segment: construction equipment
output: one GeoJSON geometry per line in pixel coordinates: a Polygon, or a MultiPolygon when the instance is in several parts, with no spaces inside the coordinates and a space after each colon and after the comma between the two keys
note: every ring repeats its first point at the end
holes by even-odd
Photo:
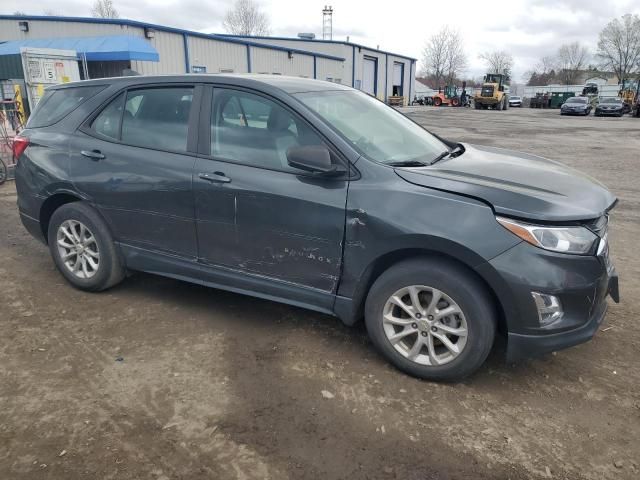
{"type": "Polygon", "coordinates": [[[432,97],[433,103],[434,106],[449,105],[455,107],[460,106],[461,102],[457,94],[457,87],[454,85],[449,85],[444,87],[444,92],[442,88],[439,88],[438,93],[432,97]]]}
{"type": "Polygon", "coordinates": [[[621,88],[618,94],[622,101],[626,104],[625,113],[632,111],[636,103],[638,92],[639,87],[640,89],[640,79],[638,79],[637,84],[634,85],[634,82],[630,80],[622,80],[621,88]]]}
{"type": "Polygon", "coordinates": [[[591,105],[595,107],[597,105],[598,101],[599,92],[598,85],[590,82],[586,84],[582,91],[582,95],[588,98],[591,105]]]}
{"type": "Polygon", "coordinates": [[[550,103],[551,99],[548,93],[537,92],[535,96],[531,98],[529,104],[530,108],[545,108],[545,109],[550,107],[550,103]]]}
{"type": "Polygon", "coordinates": [[[505,83],[506,79],[505,75],[501,74],[491,74],[487,73],[484,78],[480,92],[474,96],[475,109],[483,108],[484,109],[493,108],[497,110],[505,110],[509,108],[508,97],[508,87],[505,83]]]}
{"type": "Polygon", "coordinates": [[[631,113],[633,117],[640,118],[640,78],[638,78],[636,86],[635,96],[635,100],[633,103],[632,111],[631,113]]]}

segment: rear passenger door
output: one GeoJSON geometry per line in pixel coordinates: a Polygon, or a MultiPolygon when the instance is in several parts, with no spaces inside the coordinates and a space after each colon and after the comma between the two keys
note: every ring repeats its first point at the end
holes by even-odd
{"type": "Polygon", "coordinates": [[[201,87],[194,85],[165,85],[159,86],[138,86],[119,93],[89,119],[71,140],[71,172],[77,189],[90,199],[107,220],[117,240],[130,247],[161,252],[195,259],[197,254],[195,226],[193,212],[192,174],[196,156],[196,128],[200,107],[201,87]]]}
{"type": "MultiPolygon", "coordinates": [[[[276,279],[326,292],[335,292],[340,270],[348,179],[346,175],[339,177],[319,177],[288,166],[286,152],[293,146],[325,144],[324,140],[310,125],[280,102],[256,92],[215,87],[211,100],[205,100],[202,116],[205,127],[200,133],[202,154],[198,159],[194,173],[194,190],[200,261],[210,265],[226,267],[276,279]]],[[[335,162],[346,164],[332,149],[335,162]]]]}

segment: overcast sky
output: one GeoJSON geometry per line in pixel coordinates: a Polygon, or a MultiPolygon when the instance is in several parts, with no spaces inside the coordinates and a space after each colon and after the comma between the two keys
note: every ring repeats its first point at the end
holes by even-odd
{"type": "MultiPolygon", "coordinates": [[[[460,0],[448,2],[428,0],[400,0],[381,2],[370,0],[257,0],[269,17],[273,35],[294,36],[299,32],[313,32],[321,36],[323,6],[328,3],[333,6],[334,39],[345,39],[348,35],[352,41],[420,59],[425,40],[443,25],[447,24],[460,30],[464,38],[469,61],[468,77],[483,75],[485,68],[478,56],[483,50],[506,49],[515,57],[514,80],[521,80],[522,74],[536,64],[540,57],[554,53],[561,44],[578,40],[595,52],[598,33],[609,20],[627,13],[640,13],[640,0],[506,0],[500,1],[460,0]]],[[[222,32],[222,19],[233,0],[112,0],[121,17],[131,19],[213,33],[222,32]]],[[[57,15],[90,16],[90,0],[0,0],[1,13],[12,13],[17,10],[32,14],[52,13],[57,15]]]]}

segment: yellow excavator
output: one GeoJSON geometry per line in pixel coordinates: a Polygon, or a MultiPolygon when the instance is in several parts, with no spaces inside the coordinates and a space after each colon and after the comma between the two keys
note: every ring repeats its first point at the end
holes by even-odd
{"type": "Polygon", "coordinates": [[[488,73],[484,77],[482,86],[480,92],[474,96],[474,104],[476,109],[485,109],[492,108],[496,110],[505,110],[509,108],[508,93],[507,94],[508,88],[505,84],[506,77],[502,74],[492,74],[488,73]]]}
{"type": "Polygon", "coordinates": [[[637,85],[634,85],[635,82],[631,80],[623,80],[622,82],[621,89],[618,94],[622,101],[628,106],[624,111],[632,111],[638,100],[637,98],[640,87],[640,79],[637,80],[637,85]]]}

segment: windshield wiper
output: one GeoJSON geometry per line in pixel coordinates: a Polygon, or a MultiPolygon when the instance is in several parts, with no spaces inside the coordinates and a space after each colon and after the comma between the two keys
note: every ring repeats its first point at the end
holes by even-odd
{"type": "Polygon", "coordinates": [[[449,157],[456,157],[463,153],[464,152],[464,148],[462,145],[458,144],[453,149],[445,151],[440,154],[431,161],[430,165],[434,164],[443,159],[449,157]]]}
{"type": "Polygon", "coordinates": [[[404,160],[402,161],[384,162],[388,165],[396,167],[412,167],[427,166],[431,164],[417,160],[404,160]]]}

